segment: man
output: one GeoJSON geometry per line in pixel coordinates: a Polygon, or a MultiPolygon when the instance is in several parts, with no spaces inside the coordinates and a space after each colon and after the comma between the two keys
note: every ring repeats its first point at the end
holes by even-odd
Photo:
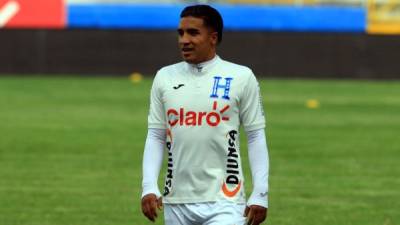
{"type": "Polygon", "coordinates": [[[263,222],[267,216],[268,172],[268,156],[264,130],[265,122],[257,80],[249,68],[225,61],[216,55],[216,46],[222,39],[223,21],[218,11],[207,5],[187,6],[182,12],[178,30],[178,42],[184,62],[179,63],[162,68],[155,77],[151,92],[150,112],[148,119],[148,133],[145,146],[143,162],[143,178],[142,211],[147,218],[154,222],[157,216],[157,208],[161,209],[163,201],[165,222],[168,225],[187,225],[191,224],[214,225],[239,225],[248,224],[257,225],[263,222]],[[239,144],[239,125],[244,126],[248,139],[249,158],[253,182],[253,191],[246,205],[243,174],[241,164],[239,144]],[[158,188],[157,181],[163,158],[163,153],[165,144],[168,152],[168,164],[163,199],[158,188]]]}

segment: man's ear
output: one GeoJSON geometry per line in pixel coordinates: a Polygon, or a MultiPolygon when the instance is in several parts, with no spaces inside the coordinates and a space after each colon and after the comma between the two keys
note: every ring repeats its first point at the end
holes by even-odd
{"type": "Polygon", "coordinates": [[[211,35],[211,41],[213,45],[217,45],[218,43],[218,32],[212,32],[211,35]]]}

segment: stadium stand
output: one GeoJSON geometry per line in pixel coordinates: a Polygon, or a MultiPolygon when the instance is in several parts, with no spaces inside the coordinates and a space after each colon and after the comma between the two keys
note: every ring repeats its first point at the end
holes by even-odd
{"type": "Polygon", "coordinates": [[[400,52],[395,46],[400,46],[399,36],[370,34],[400,34],[400,1],[396,0],[214,0],[192,1],[168,0],[41,0],[40,4],[27,0],[20,0],[21,8],[27,9],[18,12],[4,23],[4,29],[0,29],[0,57],[3,61],[0,65],[0,73],[81,74],[126,74],[139,67],[142,73],[152,74],[160,66],[181,60],[176,51],[176,27],[179,21],[179,13],[185,5],[196,3],[211,3],[223,14],[226,34],[220,53],[228,59],[233,58],[239,63],[249,65],[258,73],[266,76],[313,77],[396,78],[398,77],[400,52]],[[150,54],[138,57],[138,52],[150,52],[150,54]],[[49,12],[53,12],[55,16],[50,18],[49,12]],[[54,5],[55,1],[63,4],[54,5]]]}
{"type": "Polygon", "coordinates": [[[352,6],[360,6],[366,4],[365,0],[196,0],[152,0],[68,0],[67,2],[72,4],[81,3],[134,3],[168,3],[204,3],[211,4],[215,3],[238,4],[260,4],[283,5],[329,5],[352,6]]]}
{"type": "Polygon", "coordinates": [[[354,6],[359,6],[364,4],[364,1],[358,0],[228,0],[225,2],[230,3],[253,4],[279,4],[300,5],[335,5],[354,6]]]}
{"type": "MultiPolygon", "coordinates": [[[[218,4],[214,6],[221,12],[225,20],[225,27],[227,30],[244,31],[283,31],[340,32],[365,32],[366,28],[366,12],[364,8],[358,7],[342,7],[338,6],[334,7],[311,6],[307,5],[300,7],[294,7],[290,5],[242,5],[234,7],[226,4],[218,4]]],[[[95,4],[69,4],[68,9],[68,27],[73,28],[87,28],[108,29],[112,28],[121,29],[175,29],[179,19],[179,13],[183,8],[184,4],[129,4],[125,3],[115,4],[97,3],[95,4]]]]}
{"type": "Polygon", "coordinates": [[[370,33],[393,34],[400,34],[400,2],[396,0],[384,0],[376,1],[368,0],[368,23],[367,32],[370,33]]]}

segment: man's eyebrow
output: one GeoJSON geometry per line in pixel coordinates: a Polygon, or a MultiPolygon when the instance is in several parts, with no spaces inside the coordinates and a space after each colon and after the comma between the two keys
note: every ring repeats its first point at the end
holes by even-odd
{"type": "Polygon", "coordinates": [[[179,28],[176,30],[178,33],[182,33],[186,31],[186,32],[191,33],[198,33],[200,32],[199,29],[195,28],[191,28],[185,29],[179,28]]]}
{"type": "Polygon", "coordinates": [[[197,32],[200,30],[195,28],[190,28],[186,30],[188,31],[186,32],[197,32]]]}

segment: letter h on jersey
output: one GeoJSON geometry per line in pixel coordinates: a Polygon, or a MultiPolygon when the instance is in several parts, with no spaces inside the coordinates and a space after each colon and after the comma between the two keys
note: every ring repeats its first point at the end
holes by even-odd
{"type": "Polygon", "coordinates": [[[221,84],[221,81],[222,77],[218,76],[214,76],[214,83],[212,91],[212,94],[209,96],[212,98],[218,98],[218,90],[221,89],[224,91],[223,94],[222,98],[227,100],[231,99],[229,97],[230,85],[233,78],[229,77],[224,78],[225,80],[225,84],[221,84]]]}

